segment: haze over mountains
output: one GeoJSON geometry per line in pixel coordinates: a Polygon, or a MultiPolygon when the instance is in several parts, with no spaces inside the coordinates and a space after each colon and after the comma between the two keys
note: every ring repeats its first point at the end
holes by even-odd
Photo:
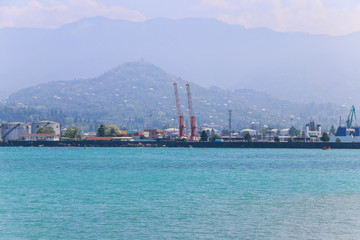
{"type": "Polygon", "coordinates": [[[355,104],[359,100],[360,80],[360,33],[339,37],[320,35],[311,35],[304,33],[280,33],[264,29],[246,29],[238,25],[231,25],[211,19],[190,19],[178,20],[158,19],[137,23],[96,17],[82,20],[56,29],[20,29],[8,28],[0,29],[0,80],[2,84],[2,96],[8,96],[12,91],[39,83],[57,80],[92,77],[123,62],[144,59],[187,81],[206,87],[213,85],[223,88],[240,89],[248,88],[263,91],[280,98],[300,102],[333,102],[339,104],[355,104]]]}

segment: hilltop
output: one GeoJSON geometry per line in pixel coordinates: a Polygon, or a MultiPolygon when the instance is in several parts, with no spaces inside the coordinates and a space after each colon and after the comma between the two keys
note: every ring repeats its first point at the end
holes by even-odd
{"type": "MultiPolygon", "coordinates": [[[[70,81],[56,81],[40,84],[20,90],[9,96],[6,106],[29,108],[39,111],[49,112],[54,111],[59,118],[59,111],[66,115],[63,119],[65,125],[79,124],[94,129],[100,122],[116,124],[121,127],[136,129],[149,127],[151,120],[154,127],[174,126],[177,124],[175,103],[173,88],[173,82],[177,80],[182,104],[182,109],[187,120],[187,103],[185,81],[166,72],[155,65],[142,61],[123,64],[94,78],[69,80],[70,81]]],[[[331,124],[335,122],[343,108],[330,104],[300,104],[275,98],[268,94],[248,89],[226,90],[215,87],[205,88],[191,82],[191,87],[194,111],[199,125],[206,124],[215,124],[225,129],[228,124],[228,110],[232,108],[233,116],[233,128],[248,127],[251,122],[257,122],[258,125],[267,124],[273,127],[281,126],[285,127],[290,125],[290,115],[294,115],[295,123],[301,125],[311,118],[320,121],[324,124],[331,124]]],[[[6,119],[6,115],[2,115],[0,110],[0,121],[11,121],[16,119],[6,119]]]]}

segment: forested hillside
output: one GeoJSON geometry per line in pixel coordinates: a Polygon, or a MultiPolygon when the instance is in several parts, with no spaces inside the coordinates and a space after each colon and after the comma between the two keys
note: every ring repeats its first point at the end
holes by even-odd
{"type": "MultiPolygon", "coordinates": [[[[88,79],[78,79],[67,81],[55,81],[23,89],[11,95],[7,100],[6,107],[0,109],[0,121],[28,121],[37,120],[39,116],[43,119],[62,121],[65,126],[78,125],[86,129],[94,130],[99,123],[115,124],[122,128],[135,129],[143,129],[151,126],[162,128],[161,127],[175,126],[177,121],[173,85],[174,81],[178,81],[182,110],[188,120],[187,113],[186,81],[171,75],[152,64],[142,61],[123,64],[97,77],[88,79]],[[17,113],[10,114],[4,113],[12,109],[17,113]]],[[[191,83],[193,106],[197,119],[198,125],[211,124],[219,125],[219,128],[228,128],[228,110],[232,108],[233,118],[233,128],[240,128],[247,127],[253,122],[260,126],[264,124],[275,127],[290,127],[290,118],[294,118],[294,123],[300,126],[312,118],[326,124],[333,124],[337,121],[338,115],[345,109],[332,104],[300,104],[278,99],[264,93],[246,89],[226,90],[214,87],[207,89],[191,83]]]]}

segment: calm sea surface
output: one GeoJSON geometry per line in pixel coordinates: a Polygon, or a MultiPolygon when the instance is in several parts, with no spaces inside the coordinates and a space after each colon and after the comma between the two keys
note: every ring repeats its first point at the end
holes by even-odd
{"type": "Polygon", "coordinates": [[[110,148],[6,148],[0,148],[0,239],[210,239],[360,239],[360,150],[286,150],[264,149],[192,149],[110,148]]]}

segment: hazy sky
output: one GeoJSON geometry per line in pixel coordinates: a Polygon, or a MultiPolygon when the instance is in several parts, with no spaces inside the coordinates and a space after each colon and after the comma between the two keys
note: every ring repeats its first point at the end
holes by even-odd
{"type": "Polygon", "coordinates": [[[320,34],[343,35],[360,30],[360,0],[354,0],[60,0],[0,0],[0,27],[29,27],[52,28],[86,17],[103,16],[114,19],[123,19],[133,21],[144,21],[149,19],[162,17],[176,19],[190,17],[215,18],[229,23],[242,25],[248,28],[259,27],[266,27],[278,31],[297,31],[320,34]]]}

